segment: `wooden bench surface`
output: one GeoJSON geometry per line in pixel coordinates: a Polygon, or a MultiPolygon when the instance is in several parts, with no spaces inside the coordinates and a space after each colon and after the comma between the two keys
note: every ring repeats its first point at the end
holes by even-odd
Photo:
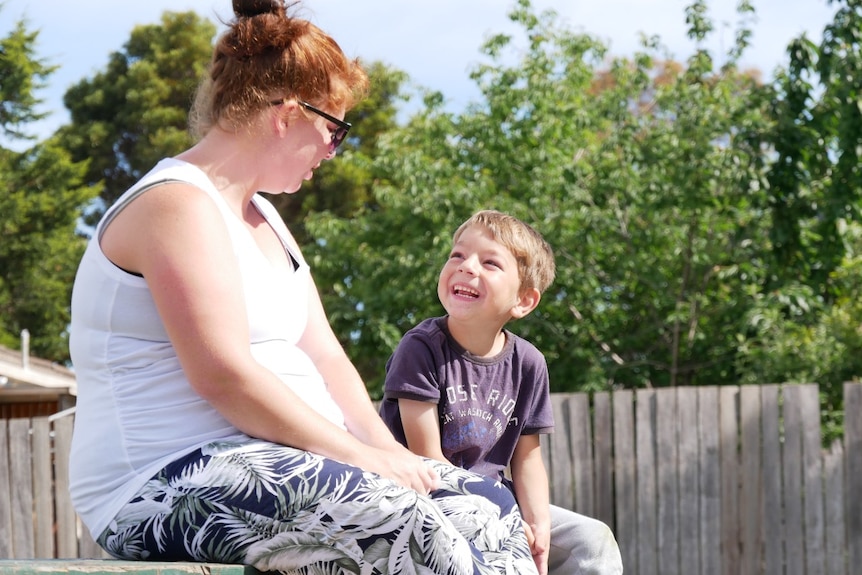
{"type": "Polygon", "coordinates": [[[113,575],[126,573],[140,575],[261,575],[260,571],[250,566],[206,563],[178,562],[149,562],[123,561],[108,559],[0,559],[0,575],[45,575],[60,574],[113,575]]]}

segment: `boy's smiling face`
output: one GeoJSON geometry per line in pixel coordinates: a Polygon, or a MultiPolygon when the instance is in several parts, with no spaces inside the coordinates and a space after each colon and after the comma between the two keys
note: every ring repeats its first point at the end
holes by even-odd
{"type": "Polygon", "coordinates": [[[522,304],[520,293],[521,283],[517,261],[512,253],[503,245],[495,240],[489,231],[480,226],[473,226],[464,230],[451,250],[449,258],[442,268],[438,281],[438,297],[449,315],[455,319],[491,320],[504,323],[510,319],[524,315],[515,310],[522,304]]]}

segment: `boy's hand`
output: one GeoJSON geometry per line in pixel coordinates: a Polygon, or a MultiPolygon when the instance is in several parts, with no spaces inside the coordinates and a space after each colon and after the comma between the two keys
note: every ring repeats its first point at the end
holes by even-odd
{"type": "Polygon", "coordinates": [[[540,575],[548,575],[548,557],[550,542],[550,533],[537,525],[530,525],[525,520],[524,526],[525,531],[532,555],[540,575]]]}
{"type": "Polygon", "coordinates": [[[532,551],[535,541],[535,537],[532,530],[531,526],[526,521],[522,521],[528,544],[528,545],[532,551]]]}

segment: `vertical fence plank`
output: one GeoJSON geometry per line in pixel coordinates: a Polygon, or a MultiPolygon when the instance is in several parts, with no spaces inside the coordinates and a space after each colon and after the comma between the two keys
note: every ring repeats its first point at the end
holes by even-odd
{"type": "Polygon", "coordinates": [[[802,476],[803,471],[802,452],[802,437],[803,433],[801,417],[800,401],[801,397],[799,385],[788,385],[783,388],[783,407],[782,411],[785,433],[783,471],[784,491],[783,503],[785,511],[785,534],[786,538],[785,553],[787,575],[804,575],[805,567],[804,551],[805,547],[804,538],[802,502],[803,493],[802,476]]]}
{"type": "Polygon", "coordinates": [[[628,389],[613,392],[612,403],[613,407],[614,451],[614,472],[616,501],[615,514],[618,519],[616,523],[616,536],[619,544],[625,572],[639,575],[639,568],[637,550],[637,525],[635,512],[637,504],[636,493],[635,440],[633,410],[633,392],[628,389]]]}
{"type": "Polygon", "coordinates": [[[35,539],[35,557],[40,558],[53,558],[55,554],[54,533],[54,507],[53,502],[50,424],[47,417],[36,417],[31,420],[32,436],[32,455],[35,539]]]}
{"type": "Polygon", "coordinates": [[[699,478],[701,495],[700,500],[700,513],[701,527],[700,534],[701,556],[701,574],[706,575],[721,575],[721,565],[720,543],[721,539],[721,507],[720,498],[722,470],[720,464],[720,440],[718,388],[712,386],[699,388],[698,413],[698,431],[700,446],[700,471],[699,478]]]}
{"type": "Polygon", "coordinates": [[[7,558],[13,558],[12,539],[12,513],[11,504],[12,500],[11,487],[11,479],[9,465],[9,453],[8,424],[7,420],[0,420],[0,557],[7,558]]]}
{"type": "Polygon", "coordinates": [[[825,562],[824,505],[820,409],[818,388],[816,384],[799,385],[799,403],[801,426],[801,439],[803,474],[803,504],[806,575],[825,575],[825,562]]]}
{"type": "Polygon", "coordinates": [[[616,528],[613,507],[613,474],[612,470],[613,462],[613,438],[610,394],[606,392],[595,393],[593,400],[593,425],[595,485],[595,517],[604,522],[616,533],[616,528]]]}
{"type": "Polygon", "coordinates": [[[844,453],[843,447],[840,441],[835,441],[825,454],[823,460],[824,470],[825,512],[825,563],[826,572],[830,575],[847,575],[846,556],[847,551],[845,530],[844,505],[845,498],[844,487],[844,467],[843,463],[844,453]]]}
{"type": "Polygon", "coordinates": [[[720,550],[723,575],[740,575],[740,550],[739,489],[740,483],[739,442],[739,409],[740,389],[736,386],[721,386],[719,390],[719,416],[720,440],[719,451],[721,476],[720,493],[720,501],[721,541],[720,550]]]}
{"type": "Polygon", "coordinates": [[[33,487],[31,464],[32,453],[30,445],[30,420],[26,418],[9,419],[10,457],[10,472],[14,480],[11,485],[12,501],[12,543],[14,558],[26,559],[35,557],[35,547],[33,523],[33,487]]]}
{"type": "MultiPolygon", "coordinates": [[[[82,559],[94,559],[111,558],[94,540],[87,529],[79,522],[80,529],[78,547],[78,557],[82,559]]],[[[205,575],[205,571],[200,575],[205,575]]]]}
{"type": "Polygon", "coordinates": [[[574,509],[581,513],[591,517],[595,517],[595,502],[593,478],[593,457],[592,453],[593,439],[590,418],[589,396],[585,393],[575,393],[567,398],[571,435],[571,455],[573,463],[574,491],[574,509]]]}
{"type": "Polygon", "coordinates": [[[657,575],[657,540],[656,471],[657,464],[655,454],[655,389],[637,389],[636,394],[635,410],[636,416],[636,433],[637,506],[638,540],[638,575],[657,575]]]}
{"type": "Polygon", "coordinates": [[[697,407],[698,397],[696,388],[689,387],[685,388],[677,388],[678,430],[679,445],[678,450],[680,464],[679,477],[680,548],[680,573],[693,575],[701,573],[700,562],[699,504],[700,496],[699,475],[697,420],[697,407]]]}
{"type": "Polygon", "coordinates": [[[550,493],[552,504],[571,510],[575,510],[573,473],[570,442],[577,440],[572,437],[571,424],[567,402],[569,394],[558,394],[552,402],[555,427],[554,433],[550,435],[550,447],[551,473],[553,480],[550,493]]]}
{"type": "Polygon", "coordinates": [[[845,510],[847,533],[848,562],[850,575],[862,575],[862,415],[862,384],[856,383],[844,383],[844,410],[845,414],[844,426],[845,480],[845,510]]]}
{"type": "Polygon", "coordinates": [[[68,472],[69,468],[69,457],[73,425],[73,418],[70,414],[53,420],[55,457],[54,462],[55,497],[57,524],[57,558],[75,558],[79,556],[78,543],[78,520],[72,505],[69,490],[68,472]]]}
{"type": "Polygon", "coordinates": [[[741,386],[740,393],[740,407],[741,443],[740,447],[741,471],[741,488],[739,493],[740,545],[740,575],[759,575],[761,571],[762,545],[761,532],[761,443],[761,407],[760,386],[741,386]]]}
{"type": "Polygon", "coordinates": [[[761,539],[764,543],[763,554],[765,575],[784,575],[784,556],[783,552],[785,539],[782,486],[782,459],[779,408],[780,385],[769,384],[761,387],[762,447],[763,454],[762,475],[762,524],[761,539]]]}
{"type": "Polygon", "coordinates": [[[678,450],[677,391],[673,388],[656,390],[656,456],[657,462],[658,528],[657,536],[658,544],[658,572],[662,575],[680,575],[679,550],[679,506],[678,485],[679,465],[678,450]]]}

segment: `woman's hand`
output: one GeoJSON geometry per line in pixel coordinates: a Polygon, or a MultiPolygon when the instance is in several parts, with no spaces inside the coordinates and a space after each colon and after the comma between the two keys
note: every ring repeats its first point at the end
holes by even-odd
{"type": "Polygon", "coordinates": [[[392,449],[373,449],[374,453],[363,468],[390,479],[405,487],[413,489],[422,495],[426,495],[439,487],[440,479],[439,475],[429,462],[396,443],[392,449]]]}

